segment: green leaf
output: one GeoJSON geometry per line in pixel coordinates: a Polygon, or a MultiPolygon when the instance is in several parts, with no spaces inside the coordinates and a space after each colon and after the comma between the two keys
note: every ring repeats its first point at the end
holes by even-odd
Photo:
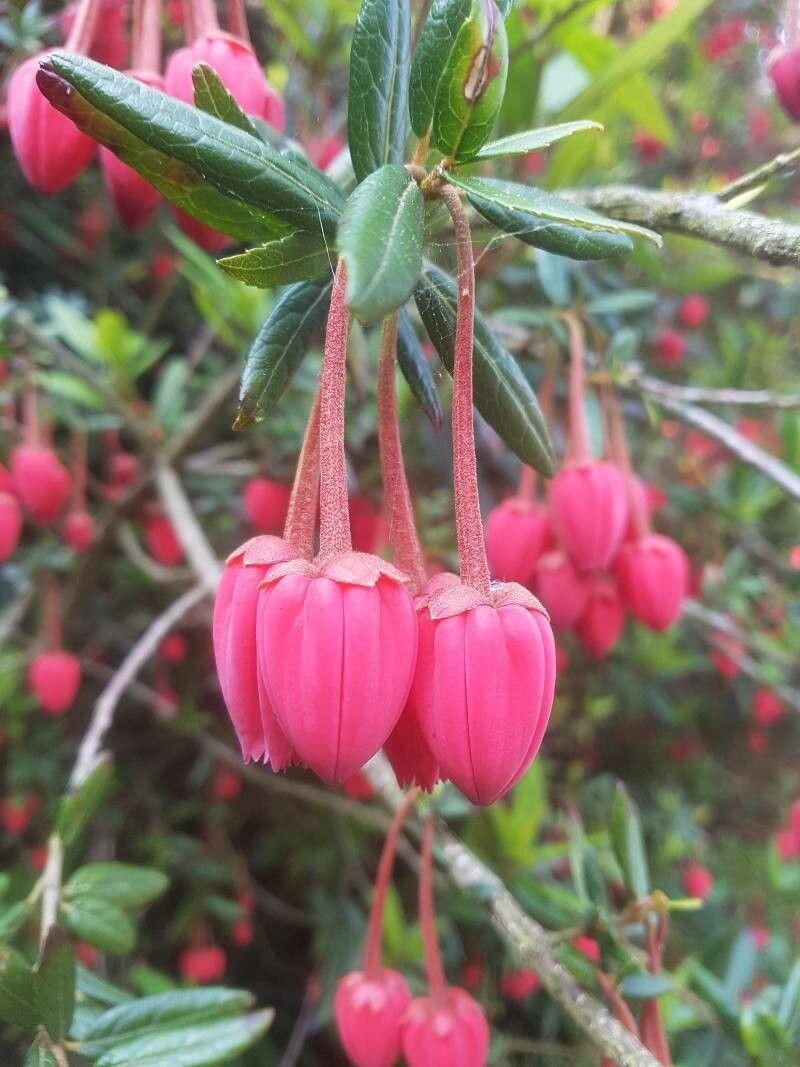
{"type": "Polygon", "coordinates": [[[422,266],[424,202],[418,185],[402,164],[388,164],[371,173],[353,192],[345,204],[337,232],[337,249],[344,261],[347,271],[347,298],[350,309],[364,322],[378,322],[406,302],[413,290],[422,266]]]}
{"type": "Polygon", "coordinates": [[[99,862],[79,868],[71,877],[64,890],[66,899],[87,895],[108,900],[124,908],[144,906],[162,894],[168,886],[168,879],[162,872],[145,867],[117,862],[99,862]]]}
{"type": "Polygon", "coordinates": [[[38,77],[40,88],[50,102],[75,122],[78,127],[116,153],[178,207],[214,228],[243,240],[270,239],[299,229],[319,236],[322,243],[326,234],[333,235],[342,200],[333,195],[330,183],[308,166],[303,168],[256,137],[94,61],[65,53],[53,53],[42,65],[38,77]]]}
{"type": "Polygon", "coordinates": [[[796,1024],[800,1022],[800,959],[798,959],[793,966],[782,992],[778,1013],[779,1020],[786,1029],[791,1031],[795,1029],[796,1024]]]}
{"type": "Polygon", "coordinates": [[[633,249],[633,243],[627,235],[582,228],[541,218],[537,219],[515,211],[511,211],[484,200],[475,202],[470,198],[477,211],[488,221],[505,233],[546,252],[576,260],[598,260],[626,254],[633,249]]]}
{"type": "Polygon", "coordinates": [[[726,997],[731,1005],[738,1004],[741,994],[749,987],[756,969],[758,953],[753,935],[749,929],[743,929],[734,943],[728,962],[724,979],[724,986],[726,997]]]}
{"type": "Polygon", "coordinates": [[[283,394],[306,353],[315,334],[322,328],[328,312],[332,282],[327,279],[298,283],[289,287],[281,295],[254,341],[246,360],[239,393],[240,406],[233,429],[241,429],[263,418],[283,394]]]}
{"type": "Polygon", "coordinates": [[[133,994],[103,979],[79,963],[77,969],[77,988],[85,997],[97,1002],[102,1005],[114,1006],[129,1002],[134,999],[133,994]]]}
{"type": "Polygon", "coordinates": [[[217,260],[218,265],[229,276],[250,286],[264,289],[284,285],[318,276],[330,269],[330,259],[325,244],[321,246],[316,236],[297,231],[245,252],[217,260]]]}
{"type": "Polygon", "coordinates": [[[36,996],[40,1019],[52,1041],[59,1043],[68,1032],[71,1025],[75,1008],[76,964],[71,944],[61,928],[55,925],[49,931],[42,952],[41,960],[37,968],[35,980],[36,996]]]}
{"type": "Polygon", "coordinates": [[[773,1013],[749,1006],[744,1010],[741,1021],[741,1032],[744,1045],[757,1067],[797,1067],[797,1049],[793,1044],[789,1035],[773,1013]]]}
{"type": "MultiPolygon", "coordinates": [[[[477,309],[475,315],[474,366],[474,406],[522,461],[530,465],[547,477],[551,476],[555,468],[555,459],[546,424],[532,388],[512,356],[498,340],[477,309]]],[[[448,371],[453,372],[457,293],[454,280],[435,266],[429,265],[424,269],[422,279],[414,294],[419,312],[428,333],[448,371]]]]}
{"type": "Polygon", "coordinates": [[[508,42],[504,23],[494,0],[472,0],[469,13],[458,31],[446,62],[439,75],[431,123],[431,144],[444,155],[460,161],[466,161],[475,157],[488,139],[494,126],[504,97],[508,67],[508,42]]]}
{"type": "Polygon", "coordinates": [[[609,830],[613,851],[622,871],[627,889],[637,901],[646,897],[650,890],[650,881],[646,854],[638,810],[622,784],[618,783],[612,806],[609,830]]]}
{"type": "Polygon", "coordinates": [[[117,905],[101,898],[81,896],[64,904],[62,919],[64,924],[76,938],[112,955],[121,955],[133,950],[136,938],[136,931],[128,915],[117,905]]]}
{"type": "Polygon", "coordinates": [[[601,123],[588,120],[579,120],[542,127],[509,136],[487,143],[475,156],[475,160],[507,156],[523,155],[544,149],[578,132],[589,130],[603,130],[601,123]]]}
{"type": "Polygon", "coordinates": [[[76,791],[65,796],[60,804],[56,820],[56,830],[66,846],[73,844],[85,826],[92,818],[105,797],[111,785],[113,774],[110,758],[104,755],[95,767],[76,791]]]}
{"type": "Polygon", "coordinates": [[[534,264],[538,280],[545,295],[551,304],[563,307],[568,307],[572,301],[571,268],[570,260],[562,256],[553,254],[543,249],[539,249],[535,258],[534,264]]]}
{"type": "Polygon", "coordinates": [[[423,138],[428,135],[431,127],[438,84],[453,48],[457,36],[469,14],[472,0],[433,0],[417,44],[409,75],[409,110],[412,128],[418,137],[423,138]]]}
{"type": "Polygon", "coordinates": [[[475,177],[468,178],[446,172],[449,181],[466,191],[470,202],[481,214],[495,207],[521,215],[527,221],[531,219],[564,223],[574,227],[591,231],[604,231],[614,234],[627,234],[643,237],[661,247],[661,238],[654,232],[634,224],[604,217],[583,206],[564,199],[544,190],[522,184],[494,179],[475,177]]]}
{"type": "Polygon", "coordinates": [[[36,992],[36,976],[19,953],[9,948],[2,948],[0,952],[0,1020],[15,1025],[24,1030],[33,1030],[42,1022],[36,992]]]}
{"type": "Polygon", "coordinates": [[[644,310],[653,307],[657,302],[658,298],[656,294],[649,290],[635,289],[628,289],[614,293],[607,293],[597,297],[587,303],[586,310],[592,314],[611,315],[626,314],[644,310]]]}
{"type": "Polygon", "coordinates": [[[209,65],[201,62],[195,65],[192,71],[195,107],[227,124],[234,126],[255,138],[261,139],[257,129],[251,120],[240,107],[232,95],[223,84],[216,71],[209,65]]]}
{"type": "Polygon", "coordinates": [[[348,140],[353,169],[358,182],[385,164],[403,162],[408,130],[407,99],[410,15],[409,0],[363,0],[354,28],[350,58],[348,113],[348,140]]]}
{"type": "Polygon", "coordinates": [[[398,340],[397,357],[400,368],[412,392],[435,429],[440,430],[442,423],[442,410],[433,374],[416,333],[406,312],[401,310],[398,317],[398,340]]]}
{"type": "Polygon", "coordinates": [[[29,1049],[23,1062],[23,1067],[58,1067],[57,1061],[51,1052],[43,1048],[37,1043],[29,1049]]]}
{"type": "Polygon", "coordinates": [[[675,989],[675,984],[668,976],[664,975],[643,972],[629,975],[621,982],[620,991],[625,998],[647,999],[654,998],[665,994],[675,989]]]}
{"type": "Polygon", "coordinates": [[[269,1029],[274,1013],[270,1010],[262,1010],[245,1016],[175,1029],[162,1034],[153,1034],[121,1043],[97,1059],[96,1067],[165,1067],[209,1067],[216,1064],[225,1063],[254,1044],[269,1029]]]}
{"type": "Polygon", "coordinates": [[[103,1012],[85,1031],[82,1042],[82,1052],[91,1057],[99,1056],[123,1041],[127,1042],[189,1026],[229,1017],[246,1012],[253,1005],[253,998],[249,992],[208,986],[202,989],[178,990],[161,993],[130,1002],[103,1012]]]}
{"type": "Polygon", "coordinates": [[[24,924],[28,916],[32,912],[34,905],[32,900],[24,899],[6,908],[0,915],[0,941],[9,940],[24,924]]]}

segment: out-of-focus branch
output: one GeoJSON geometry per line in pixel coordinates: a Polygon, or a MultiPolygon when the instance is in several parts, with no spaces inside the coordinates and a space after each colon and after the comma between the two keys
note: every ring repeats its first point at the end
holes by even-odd
{"type": "Polygon", "coordinates": [[[719,201],[727,202],[733,200],[749,192],[754,192],[773,178],[785,172],[796,170],[800,163],[800,147],[789,152],[783,152],[777,155],[771,160],[732,181],[714,194],[719,201]]]}
{"type": "Polygon", "coordinates": [[[188,590],[152,621],[148,628],[130,650],[96,701],[88,728],[82,739],[70,780],[70,790],[76,790],[97,765],[105,736],[112,724],[117,705],[128,687],[136,678],[139,672],[157,649],[163,639],[183,616],[209,593],[207,585],[199,584],[188,590]]]}
{"type": "Polygon", "coordinates": [[[793,499],[800,501],[800,476],[779,459],[756,445],[724,420],[702,408],[665,394],[661,386],[654,390],[646,384],[646,378],[620,382],[620,386],[628,391],[643,392],[652,397],[660,406],[674,415],[681,421],[697,428],[721,444],[740,460],[755,469],[774,482],[793,499]]]}
{"type": "Polygon", "coordinates": [[[613,217],[652,228],[657,231],[677,233],[702,239],[778,266],[800,267],[800,226],[772,219],[757,213],[731,209],[711,194],[654,191],[634,186],[615,185],[565,191],[564,195],[613,217]]]}
{"type": "Polygon", "coordinates": [[[216,590],[220,573],[220,565],[193,511],[180,479],[166,461],[159,458],[156,462],[155,476],[162,505],[188,558],[189,563],[199,580],[204,583],[208,592],[213,594],[216,590]]]}
{"type": "MultiPolygon", "coordinates": [[[[732,388],[717,389],[678,385],[644,374],[635,373],[631,375],[630,382],[653,397],[670,399],[690,404],[694,403],[742,407],[763,407],[778,410],[791,410],[800,408],[800,393],[783,394],[768,390],[747,390],[732,388]]],[[[624,378],[620,384],[629,384],[624,378]]]]}
{"type": "MultiPolygon", "coordinates": [[[[480,889],[480,897],[488,910],[493,925],[514,955],[525,965],[535,970],[550,995],[599,1050],[621,1067],[659,1067],[658,1061],[634,1036],[627,1032],[602,1004],[579,985],[565,967],[553,957],[547,930],[526,914],[499,878],[479,860],[441,823],[437,830],[442,866],[454,885],[466,890],[480,889]]],[[[371,760],[365,771],[379,793],[394,811],[399,805],[403,796],[387,760],[381,756],[371,760]]]]}

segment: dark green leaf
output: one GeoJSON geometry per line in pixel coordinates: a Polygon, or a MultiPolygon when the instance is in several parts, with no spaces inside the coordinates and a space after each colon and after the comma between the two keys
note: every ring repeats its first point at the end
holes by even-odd
{"type": "Polygon", "coordinates": [[[435,429],[440,430],[442,422],[442,410],[434,378],[429,364],[416,333],[406,312],[401,310],[398,317],[398,340],[397,357],[400,368],[411,390],[435,429]]]}
{"type": "Polygon", "coordinates": [[[349,307],[363,322],[379,321],[406,302],[413,290],[421,270],[422,256],[424,204],[420,188],[402,164],[387,164],[374,171],[353,192],[345,204],[337,232],[337,248],[347,267],[347,296],[349,307]]]}
{"type": "Polygon", "coordinates": [[[646,238],[661,247],[661,237],[651,231],[631,223],[607,218],[583,206],[564,199],[544,190],[518,183],[479,177],[465,177],[447,172],[447,179],[467,192],[470,201],[481,214],[495,207],[523,216],[527,220],[543,220],[560,223],[591,231],[603,231],[614,234],[629,234],[646,238]]]}
{"type": "Polygon", "coordinates": [[[561,256],[552,254],[540,248],[537,253],[534,264],[539,282],[545,295],[551,304],[563,307],[569,306],[572,298],[571,285],[571,264],[569,260],[561,256]]]}
{"type": "Polygon", "coordinates": [[[312,168],[300,166],[259,139],[122,74],[86,58],[55,52],[43,63],[38,78],[43,95],[85,132],[111,149],[181,209],[224,233],[246,240],[274,238],[296,230],[333,235],[342,200],[333,196],[330,184],[312,168]]]}
{"type": "Polygon", "coordinates": [[[110,758],[104,755],[98,763],[76,791],[69,794],[62,799],[56,819],[56,829],[66,846],[71,845],[94,815],[105,797],[111,785],[113,774],[110,758]]]}
{"type": "Polygon", "coordinates": [[[0,916],[0,941],[9,940],[22,927],[33,908],[33,902],[25,899],[3,910],[0,916]]]}
{"type": "Polygon", "coordinates": [[[330,301],[331,281],[327,279],[298,283],[286,289],[281,295],[254,341],[246,360],[239,393],[240,407],[233,427],[238,430],[264,417],[284,392],[306,353],[312,340],[325,322],[330,301]]]}
{"type": "Polygon", "coordinates": [[[64,924],[76,938],[113,955],[121,955],[133,950],[136,938],[136,931],[129,917],[120,907],[104,899],[92,897],[78,897],[64,905],[62,920],[64,924]]]}
{"type": "Polygon", "coordinates": [[[658,298],[656,294],[648,290],[636,289],[629,289],[614,293],[607,293],[597,297],[587,303],[586,310],[593,314],[624,314],[644,310],[654,306],[657,302],[658,298]]]}
{"type": "Polygon", "coordinates": [[[527,244],[553,254],[578,260],[594,260],[614,257],[632,251],[633,243],[627,235],[586,229],[545,219],[540,219],[501,207],[486,200],[470,197],[470,201],[478,212],[493,225],[510,236],[515,237],[527,244]]]}
{"type": "Polygon", "coordinates": [[[250,286],[264,289],[288,284],[318,276],[330,268],[330,258],[325,246],[316,236],[298,231],[242,253],[220,259],[216,262],[229,276],[250,286]]]}
{"type": "Polygon", "coordinates": [[[112,1049],[120,1042],[137,1040],[148,1036],[245,1013],[252,1005],[254,999],[248,992],[217,987],[209,987],[204,989],[178,990],[161,993],[115,1007],[103,1013],[88,1027],[83,1036],[82,1049],[86,1055],[94,1057],[112,1049]]]}
{"type": "Polygon", "coordinates": [[[749,987],[756,969],[758,953],[754,937],[749,929],[743,929],[734,943],[728,962],[724,979],[725,994],[728,1000],[732,1005],[737,1004],[742,993],[749,987]]]}
{"type": "Polygon", "coordinates": [[[474,157],[487,141],[494,127],[505,93],[508,64],[508,44],[504,22],[494,0],[472,0],[469,13],[457,33],[445,65],[439,76],[431,123],[431,144],[444,155],[460,161],[466,161],[474,157]]]}
{"type": "MultiPolygon", "coordinates": [[[[549,477],[555,469],[555,459],[546,424],[532,388],[512,356],[499,341],[476,309],[475,320],[474,372],[474,395],[476,408],[521,460],[549,477]]],[[[448,371],[453,371],[457,292],[454,280],[431,264],[424,269],[422,279],[415,292],[415,300],[426,329],[448,371]]]]}
{"type": "Polygon", "coordinates": [[[266,1032],[272,1021],[272,1010],[263,1010],[239,1017],[194,1025],[123,1042],[100,1057],[95,1067],[166,1067],[209,1067],[216,1064],[225,1063],[249,1047],[266,1032]]]}
{"type": "Polygon", "coordinates": [[[472,0],[433,0],[415,51],[409,75],[409,109],[412,128],[419,138],[428,135],[432,122],[437,87],[454,45],[457,35],[469,14],[472,0]]]}
{"type": "Polygon", "coordinates": [[[65,887],[64,894],[66,898],[89,895],[111,901],[122,907],[139,907],[147,904],[162,894],[168,886],[168,879],[163,873],[153,869],[119,862],[101,862],[84,866],[74,873],[65,887]]]}
{"type": "Polygon", "coordinates": [[[50,929],[42,951],[42,956],[36,972],[36,994],[40,1019],[52,1040],[59,1043],[68,1032],[73,1018],[75,1004],[76,964],[72,947],[63,930],[56,926],[50,929]]]}
{"type": "Polygon", "coordinates": [[[358,181],[385,164],[403,162],[408,130],[407,98],[410,18],[409,0],[363,0],[354,29],[350,57],[348,116],[348,139],[353,170],[358,181]]]}
{"type": "Polygon", "coordinates": [[[757,1067],[797,1067],[797,1048],[793,1046],[790,1036],[773,1013],[751,1007],[745,1009],[741,1022],[741,1031],[744,1045],[757,1067]]]}
{"type": "Polygon", "coordinates": [[[102,1005],[114,1006],[129,1002],[134,999],[133,994],[103,979],[82,965],[78,964],[77,969],[77,988],[85,997],[97,1002],[102,1005]]]}
{"type": "Polygon", "coordinates": [[[195,106],[205,112],[230,125],[234,126],[256,138],[261,139],[258,131],[252,121],[239,106],[234,98],[225,87],[216,71],[206,63],[199,63],[193,68],[192,75],[195,106]]]}
{"type": "Polygon", "coordinates": [[[42,1022],[36,994],[36,978],[32,970],[18,953],[9,948],[2,948],[0,952],[0,1020],[17,1026],[24,1030],[33,1030],[42,1022]]]}
{"type": "Polygon", "coordinates": [[[508,136],[486,144],[476,155],[475,159],[485,159],[511,155],[522,155],[541,150],[578,132],[589,130],[602,130],[603,126],[599,123],[588,120],[578,120],[539,128],[508,136]]]}
{"type": "Polygon", "coordinates": [[[623,873],[626,887],[634,899],[640,900],[647,896],[650,890],[649,872],[638,811],[621,782],[617,787],[612,807],[609,829],[613,851],[623,873]]]}

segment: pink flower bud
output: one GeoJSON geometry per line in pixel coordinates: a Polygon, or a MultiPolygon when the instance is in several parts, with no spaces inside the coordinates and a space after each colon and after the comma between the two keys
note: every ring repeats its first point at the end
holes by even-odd
{"type": "Polygon", "coordinates": [[[117,452],[111,458],[109,465],[109,476],[111,481],[122,486],[127,486],[131,484],[139,477],[139,464],[136,456],[126,452],[117,452]]]}
{"type": "Polygon", "coordinates": [[[88,165],[94,156],[97,146],[93,140],[80,131],[72,121],[53,107],[39,90],[36,79],[40,61],[48,53],[41,53],[24,61],[12,74],[7,91],[7,110],[9,131],[15,155],[28,182],[40,193],[55,194],[68,187],[88,165]]]}
{"type": "Polygon", "coordinates": [[[522,587],[512,584],[493,587],[492,603],[485,603],[473,588],[458,582],[421,599],[418,607],[419,647],[417,666],[409,702],[443,777],[449,779],[474,804],[490,805],[512,787],[536,755],[550,717],[555,682],[555,644],[547,614],[537,600],[522,587]]]}
{"type": "Polygon", "coordinates": [[[262,478],[253,478],[245,485],[243,493],[243,505],[248,522],[261,534],[276,534],[282,531],[286,519],[291,493],[291,485],[262,478]]]}
{"type": "Polygon", "coordinates": [[[244,760],[269,760],[274,770],[281,770],[292,761],[292,749],[276,719],[269,698],[258,674],[258,655],[256,641],[256,624],[260,585],[271,568],[297,556],[297,550],[279,537],[256,537],[241,546],[229,559],[218,588],[213,616],[213,640],[216,665],[224,700],[240,744],[244,760]]]}
{"type": "Polygon", "coordinates": [[[555,550],[547,553],[540,558],[537,565],[534,580],[534,589],[549,613],[552,625],[557,629],[573,629],[586,608],[589,592],[588,579],[580,573],[566,553],[561,550],[555,550]]]}
{"type": "Polygon", "coordinates": [[[670,329],[662,329],[656,337],[654,348],[656,360],[665,367],[675,367],[683,363],[685,356],[685,338],[679,331],[670,329]]]}
{"type": "Polygon", "coordinates": [[[352,972],[343,978],[337,986],[334,1002],[334,1013],[341,1042],[350,1061],[357,1067],[393,1067],[400,1053],[400,1024],[411,1001],[411,995],[404,979],[398,972],[383,968],[371,979],[361,971],[352,972]]]}
{"type": "Polygon", "coordinates": [[[63,535],[66,544],[75,551],[81,553],[87,551],[95,541],[96,529],[94,518],[87,511],[77,510],[69,513],[64,520],[63,535]]]}
{"type": "Polygon", "coordinates": [[[686,865],[682,872],[682,883],[684,892],[689,896],[702,900],[706,900],[712,891],[714,883],[713,877],[705,866],[695,861],[686,865]]]}
{"type": "Polygon", "coordinates": [[[489,1030],[485,1017],[478,1003],[466,992],[455,987],[448,987],[436,997],[415,998],[406,1013],[401,1036],[403,1053],[410,1067],[483,1067],[486,1063],[488,1054],[489,1030]]]}
{"type": "Polygon", "coordinates": [[[566,465],[552,480],[549,487],[549,500],[556,531],[573,561],[580,570],[596,570],[608,567],[620,544],[628,522],[628,495],[625,477],[617,467],[608,462],[587,460],[566,465]]]}
{"type": "Polygon", "coordinates": [[[178,632],[174,632],[167,635],[161,643],[158,650],[158,656],[164,662],[172,664],[178,664],[184,661],[186,657],[188,649],[188,644],[184,635],[178,632]]]}
{"type": "Polygon", "coordinates": [[[662,535],[650,534],[637,540],[623,545],[614,564],[614,571],[623,603],[635,618],[654,631],[663,631],[673,625],[680,616],[688,590],[689,564],[685,552],[675,541],[662,535]]]}
{"type": "Polygon", "coordinates": [[[614,580],[605,576],[595,576],[590,581],[587,605],[577,625],[577,633],[583,647],[593,659],[599,660],[605,657],[614,647],[622,634],[625,622],[625,611],[614,580]]]}
{"type": "Polygon", "coordinates": [[[221,980],[224,976],[227,964],[226,952],[221,947],[214,945],[185,949],[179,957],[179,968],[181,976],[184,981],[202,985],[215,983],[221,980]]]}
{"type": "Polygon", "coordinates": [[[45,713],[51,715],[59,715],[67,711],[76,697],[81,681],[81,670],[79,661],[76,657],[63,650],[56,650],[39,654],[30,664],[28,670],[28,685],[45,713]]]}
{"type": "Polygon", "coordinates": [[[149,552],[153,559],[163,567],[175,567],[181,564],[184,558],[184,549],[174,530],[172,525],[166,516],[159,514],[155,514],[147,517],[144,524],[145,541],[149,552]]]}
{"type": "Polygon", "coordinates": [[[523,1001],[535,993],[541,986],[541,981],[535,971],[528,969],[520,969],[503,974],[500,983],[501,994],[508,999],[516,1001],[523,1001]]]}
{"type": "Polygon", "coordinates": [[[40,802],[37,796],[29,795],[6,798],[0,801],[0,820],[5,831],[12,836],[18,836],[26,830],[31,820],[40,808],[40,802]]]}
{"type": "Polygon", "coordinates": [[[0,491],[0,563],[4,562],[10,558],[16,549],[22,529],[22,512],[18,500],[9,493],[0,491]]]}
{"type": "Polygon", "coordinates": [[[706,298],[699,295],[689,295],[682,300],[678,314],[682,323],[687,329],[696,329],[703,325],[710,313],[710,304],[706,298]]]}
{"type": "MultiPolygon", "coordinates": [[[[161,194],[136,171],[121,160],[109,149],[100,147],[100,161],[105,183],[117,211],[125,227],[132,232],[138,231],[152,218],[161,202],[161,194]]],[[[162,88],[162,77],[144,72],[127,71],[129,76],[155,88],[162,88]]]]}
{"type": "Polygon", "coordinates": [[[438,764],[425,739],[412,705],[407,703],[397,723],[384,746],[385,753],[392,766],[399,786],[404,787],[415,785],[429,793],[440,779],[438,764]]]}
{"type": "Polygon", "coordinates": [[[400,572],[377,557],[355,552],[344,552],[318,565],[298,561],[270,571],[258,603],[257,626],[259,673],[284,733],[299,757],[327,782],[345,781],[382,747],[396,724],[408,698],[417,652],[417,629],[413,602],[400,572]]]}
{"type": "Polygon", "coordinates": [[[70,491],[70,476],[53,451],[47,447],[20,445],[11,454],[11,470],[15,492],[23,507],[37,524],[44,525],[54,520],[62,511],[70,491]]]}
{"type": "Polygon", "coordinates": [[[762,727],[770,727],[781,721],[786,715],[786,707],[778,695],[772,690],[765,688],[759,688],[754,695],[752,708],[755,721],[762,727]]]}
{"type": "Polygon", "coordinates": [[[10,495],[15,495],[12,476],[9,470],[0,462],[0,493],[6,493],[10,495]]]}
{"type": "Polygon", "coordinates": [[[487,518],[485,535],[487,555],[491,574],[496,579],[528,586],[533,578],[538,559],[550,544],[552,535],[548,513],[541,504],[516,496],[505,500],[491,510],[487,518]]]}
{"type": "Polygon", "coordinates": [[[576,936],[572,941],[572,945],[588,959],[593,963],[599,964],[601,957],[600,947],[596,939],[585,935],[576,936]]]}
{"type": "Polygon", "coordinates": [[[285,125],[285,108],[282,98],[267,82],[261,65],[250,47],[243,41],[228,34],[213,32],[200,37],[191,44],[172,53],[167,63],[164,78],[164,91],[191,105],[194,99],[192,70],[199,63],[205,63],[214,69],[225,86],[245,112],[265,120],[281,132],[285,125]]]}
{"type": "MultiPolygon", "coordinates": [[[[127,58],[129,47],[129,41],[126,27],[127,9],[128,5],[120,0],[102,0],[101,7],[93,37],[90,55],[100,62],[117,69],[121,69],[127,58]]],[[[73,2],[65,7],[59,19],[59,28],[65,42],[74,24],[79,3],[73,2]]]]}

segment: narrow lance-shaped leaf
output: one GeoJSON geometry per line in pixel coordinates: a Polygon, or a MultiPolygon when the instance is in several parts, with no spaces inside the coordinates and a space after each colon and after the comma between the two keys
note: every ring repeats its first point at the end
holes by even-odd
{"type": "Polygon", "coordinates": [[[109,756],[103,756],[98,763],[75,791],[68,794],[61,800],[56,819],[56,829],[66,846],[72,845],[98,809],[110,788],[114,776],[109,756]]]}
{"type": "Polygon", "coordinates": [[[347,267],[347,298],[350,309],[364,322],[377,322],[404,304],[411,295],[422,265],[424,203],[420,188],[402,164],[387,164],[369,175],[352,193],[345,205],[337,232],[337,248],[347,267]]]}
{"type": "Polygon", "coordinates": [[[183,989],[157,994],[115,1007],[103,1013],[90,1024],[82,1037],[82,1050],[86,1055],[94,1057],[114,1048],[117,1044],[195,1024],[226,1018],[246,1012],[252,1005],[253,999],[249,992],[209,987],[202,989],[183,989]]]}
{"type": "MultiPolygon", "coordinates": [[[[474,402],[479,412],[521,460],[548,477],[555,471],[555,459],[547,428],[535,394],[513,357],[498,340],[480,313],[476,311],[475,321],[474,372],[474,402]]],[[[428,333],[448,371],[453,373],[457,292],[455,281],[436,267],[430,265],[425,268],[421,281],[414,293],[418,309],[428,333]]]]}
{"type": "Polygon", "coordinates": [[[402,163],[408,134],[407,89],[408,84],[410,15],[409,0],[364,0],[354,28],[351,48],[348,107],[348,139],[353,168],[358,181],[387,163],[402,163]]]}
{"type": "Polygon", "coordinates": [[[576,133],[591,130],[602,130],[603,126],[597,122],[589,120],[579,120],[539,128],[507,136],[487,144],[476,154],[475,159],[486,159],[499,157],[523,155],[544,149],[576,133]]]}
{"type": "Polygon", "coordinates": [[[464,176],[447,172],[447,180],[464,190],[475,209],[483,214],[497,208],[520,215],[526,220],[545,220],[561,223],[591,231],[604,231],[614,234],[628,234],[645,238],[660,247],[662,243],[661,238],[652,231],[634,224],[602,216],[592,210],[543,190],[522,184],[494,179],[464,176]]]}
{"type": "Polygon", "coordinates": [[[264,417],[270,408],[283,394],[306,353],[315,335],[323,327],[330,301],[331,279],[297,283],[289,287],[281,295],[254,341],[245,363],[239,395],[241,405],[233,428],[241,429],[264,417]]]}
{"type": "Polygon", "coordinates": [[[199,63],[192,69],[192,77],[195,106],[201,110],[228,124],[236,127],[256,138],[261,139],[257,129],[252,121],[240,107],[232,95],[223,84],[216,71],[206,63],[199,63]]]}
{"type": "Polygon", "coordinates": [[[23,1062],[23,1067],[58,1067],[57,1061],[52,1053],[40,1045],[38,1042],[29,1049],[23,1062]]]}
{"type": "Polygon", "coordinates": [[[53,1041],[58,1042],[68,1033],[73,1017],[75,1006],[76,964],[72,947],[63,930],[55,925],[49,932],[42,953],[42,957],[36,972],[36,997],[41,1021],[53,1041]]]}
{"type": "Polygon", "coordinates": [[[439,430],[442,423],[442,411],[438,393],[432,371],[413,326],[406,312],[401,310],[398,317],[398,340],[397,357],[400,368],[411,390],[435,429],[439,430]]]}
{"type": "Polygon", "coordinates": [[[508,44],[504,22],[494,0],[472,0],[469,12],[457,33],[445,62],[438,73],[438,81],[431,119],[430,136],[432,145],[444,155],[463,162],[473,158],[489,138],[497,118],[505,91],[508,66],[508,44]]]}
{"type": "Polygon", "coordinates": [[[330,269],[329,253],[325,245],[320,243],[316,235],[297,231],[241,253],[219,259],[217,263],[227,275],[247,285],[264,289],[289,284],[318,276],[330,269]]]}
{"type": "Polygon", "coordinates": [[[332,235],[341,206],[328,183],[311,168],[302,167],[244,131],[87,58],[55,52],[43,62],[38,75],[39,86],[47,99],[85,132],[108,147],[183,210],[229,234],[244,239],[277,237],[298,229],[311,233],[332,235]]]}
{"type": "Polygon", "coordinates": [[[233,1058],[254,1044],[267,1031],[274,1015],[270,1009],[237,1017],[176,1028],[163,1033],[154,1034],[122,1042],[101,1056],[96,1063],[96,1067],[161,1067],[168,1063],[172,1067],[209,1067],[230,1062],[233,1058]]]}
{"type": "Polygon", "coordinates": [[[613,801],[610,822],[610,833],[612,848],[623,873],[626,887],[636,900],[644,899],[650,891],[649,874],[646,854],[638,811],[624,787],[619,784],[613,801]]]}

